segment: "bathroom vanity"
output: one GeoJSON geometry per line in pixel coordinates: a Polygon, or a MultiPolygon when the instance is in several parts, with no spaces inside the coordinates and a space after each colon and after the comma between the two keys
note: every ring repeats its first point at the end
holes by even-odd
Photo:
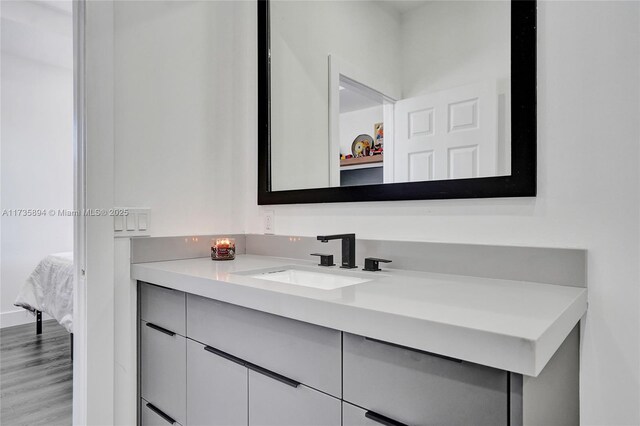
{"type": "Polygon", "coordinates": [[[579,321],[587,308],[587,291],[581,287],[396,269],[371,272],[317,266],[313,261],[242,253],[233,262],[214,262],[207,258],[133,263],[132,278],[138,280],[139,330],[139,401],[141,425],[222,425],[469,425],[578,424],[579,321]],[[310,284],[264,279],[267,274],[301,270],[310,284]],[[312,282],[313,273],[335,279],[312,282]]]}
{"type": "MultiPolygon", "coordinates": [[[[211,236],[132,241],[132,278],[138,282],[139,414],[142,425],[392,425],[579,425],[579,322],[587,308],[585,253],[581,250],[483,246],[371,240],[355,249],[355,235],[317,236],[334,249],[320,261],[331,266],[337,248],[330,240],[342,238],[342,267],[315,265],[308,256],[325,249],[315,238],[236,235],[238,257],[233,262],[211,262],[205,244],[211,236]],[[372,272],[354,268],[369,256],[368,269],[378,269],[378,263],[391,259],[393,268],[372,272]]],[[[257,1],[258,101],[258,205],[281,204],[536,196],[536,1],[486,2],[277,2],[257,1]],[[342,165],[351,156],[383,171],[358,182],[346,178],[342,165]]]]}

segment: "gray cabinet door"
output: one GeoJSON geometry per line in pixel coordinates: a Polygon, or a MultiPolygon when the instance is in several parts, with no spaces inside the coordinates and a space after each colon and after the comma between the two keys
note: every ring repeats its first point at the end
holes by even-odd
{"type": "Polygon", "coordinates": [[[185,336],[186,334],[186,298],[185,293],[175,290],[146,283],[140,282],[140,318],[176,333],[185,336]]]}
{"type": "Polygon", "coordinates": [[[343,347],[343,397],[345,401],[408,425],[487,425],[496,426],[508,424],[508,373],[503,371],[475,364],[455,361],[367,339],[344,332],[343,347]]]}
{"type": "Polygon", "coordinates": [[[341,398],[341,332],[311,324],[188,294],[187,299],[187,326],[189,338],[196,340],[268,369],[335,396],[341,398]]]}
{"type": "Polygon", "coordinates": [[[246,426],[248,422],[248,371],[245,367],[206,350],[204,345],[188,339],[187,344],[187,425],[192,426],[246,426]]]}
{"type": "Polygon", "coordinates": [[[168,415],[158,408],[141,398],[141,426],[167,426],[169,425],[180,426],[180,424],[172,420],[168,415]]]}
{"type": "Polygon", "coordinates": [[[184,425],[186,416],[186,339],[178,334],[170,335],[156,329],[149,327],[145,321],[141,321],[140,334],[140,358],[141,396],[147,401],[157,407],[178,422],[184,425]]]}
{"type": "Polygon", "coordinates": [[[249,375],[249,426],[341,426],[341,401],[338,399],[302,385],[294,387],[278,381],[272,378],[250,370],[249,375]]]}
{"type": "Polygon", "coordinates": [[[342,406],[343,412],[343,421],[342,426],[380,426],[381,422],[377,422],[366,417],[367,411],[361,408],[348,403],[343,402],[342,406]]]}

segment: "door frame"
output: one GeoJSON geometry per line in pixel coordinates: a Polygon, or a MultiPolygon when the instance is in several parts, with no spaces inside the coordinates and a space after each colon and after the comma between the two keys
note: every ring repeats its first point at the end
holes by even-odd
{"type": "Polygon", "coordinates": [[[114,2],[73,0],[74,78],[74,207],[79,212],[74,218],[74,256],[75,268],[74,291],[74,336],[73,425],[103,425],[114,424],[115,405],[114,401],[115,365],[114,336],[115,332],[114,315],[115,301],[113,217],[106,214],[113,208],[115,183],[114,160],[114,2]],[[108,212],[98,215],[84,215],[88,208],[95,213],[98,209],[108,212]]]}
{"type": "MultiPolygon", "coordinates": [[[[84,215],[75,215],[74,220],[74,244],[73,248],[74,268],[73,308],[74,316],[73,375],[73,425],[84,425],[87,421],[86,403],[87,383],[86,334],[86,282],[85,277],[86,251],[86,223],[84,215]]],[[[86,205],[86,121],[85,98],[85,0],[73,0],[73,86],[74,110],[73,114],[74,158],[74,210],[81,211],[86,205]]]]}
{"type": "MultiPolygon", "coordinates": [[[[397,99],[401,98],[400,93],[396,91],[381,78],[373,73],[369,72],[365,75],[359,68],[333,54],[328,54],[328,81],[329,87],[328,100],[329,146],[329,187],[340,187],[340,86],[341,77],[344,77],[380,95],[383,99],[385,131],[385,145],[393,150],[393,134],[387,142],[387,123],[389,123],[391,131],[393,131],[393,106],[397,99]]],[[[383,167],[387,167],[386,160],[383,167]]],[[[383,171],[386,177],[388,172],[383,171]]],[[[390,171],[394,171],[392,165],[390,171]]]]}

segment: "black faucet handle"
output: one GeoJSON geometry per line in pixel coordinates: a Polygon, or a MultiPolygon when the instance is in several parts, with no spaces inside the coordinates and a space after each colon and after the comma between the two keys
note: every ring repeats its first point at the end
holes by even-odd
{"type": "Polygon", "coordinates": [[[388,263],[392,262],[391,260],[379,258],[365,258],[365,266],[362,270],[375,272],[376,271],[380,271],[379,264],[380,262],[384,263],[388,263]]]}
{"type": "Polygon", "coordinates": [[[319,266],[334,266],[335,264],[334,265],[333,255],[327,254],[313,253],[309,255],[315,256],[319,256],[320,257],[320,261],[319,266]]]}

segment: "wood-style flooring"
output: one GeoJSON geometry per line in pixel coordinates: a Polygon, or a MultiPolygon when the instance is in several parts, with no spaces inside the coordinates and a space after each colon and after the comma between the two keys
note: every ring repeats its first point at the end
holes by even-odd
{"type": "Polygon", "coordinates": [[[4,426],[33,425],[64,426],[72,424],[72,362],[70,356],[70,334],[54,320],[43,321],[43,334],[35,335],[35,323],[0,329],[0,424],[4,426]]]}

